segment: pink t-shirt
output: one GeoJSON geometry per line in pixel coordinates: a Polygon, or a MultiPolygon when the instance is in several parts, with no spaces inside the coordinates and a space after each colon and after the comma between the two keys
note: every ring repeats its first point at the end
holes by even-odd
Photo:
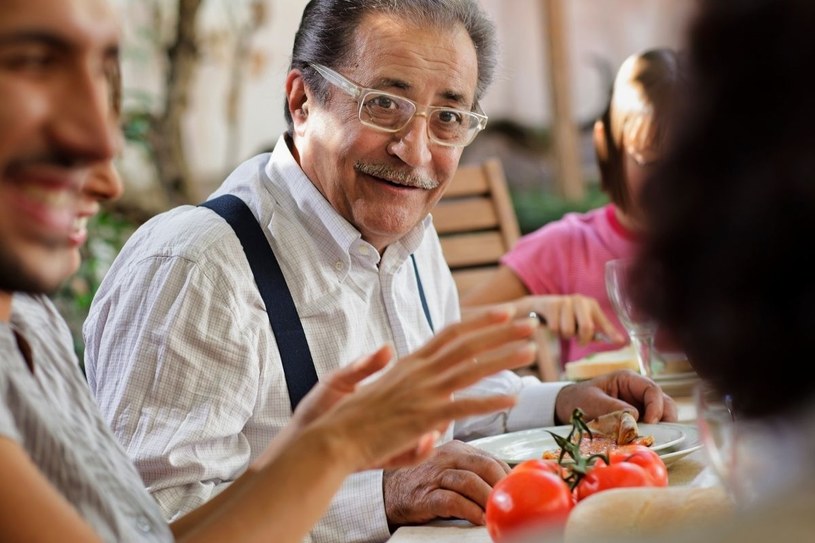
{"type": "MultiPolygon", "coordinates": [[[[616,326],[624,338],[628,335],[617,319],[606,292],[604,280],[604,265],[609,259],[633,257],[637,246],[636,235],[617,220],[612,204],[600,208],[591,210],[585,213],[567,213],[559,220],[548,223],[539,229],[522,237],[500,261],[513,270],[532,294],[580,294],[596,298],[607,316],[616,326]]],[[[621,345],[593,342],[583,347],[576,340],[561,341],[561,364],[597,352],[619,349],[621,345]]]]}

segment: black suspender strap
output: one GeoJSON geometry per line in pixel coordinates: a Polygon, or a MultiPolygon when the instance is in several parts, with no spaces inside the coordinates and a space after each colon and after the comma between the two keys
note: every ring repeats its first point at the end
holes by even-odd
{"type": "Polygon", "coordinates": [[[313,361],[301,322],[291,295],[278,262],[260,226],[246,204],[239,198],[229,193],[200,204],[219,214],[232,227],[240,241],[254,276],[255,281],[265,305],[270,323],[277,342],[289,394],[292,411],[318,380],[313,361]]]}
{"type": "Polygon", "coordinates": [[[414,253],[410,255],[417,283],[418,290],[422,306],[426,319],[432,332],[435,334],[435,331],[429,308],[419,273],[417,264],[414,253]]]}

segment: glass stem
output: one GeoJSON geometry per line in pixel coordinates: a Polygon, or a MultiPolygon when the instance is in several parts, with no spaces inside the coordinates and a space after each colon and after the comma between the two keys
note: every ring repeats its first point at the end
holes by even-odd
{"type": "Polygon", "coordinates": [[[654,334],[646,334],[644,335],[631,335],[632,344],[636,353],[640,373],[648,377],[653,377],[652,364],[654,348],[654,334]]]}

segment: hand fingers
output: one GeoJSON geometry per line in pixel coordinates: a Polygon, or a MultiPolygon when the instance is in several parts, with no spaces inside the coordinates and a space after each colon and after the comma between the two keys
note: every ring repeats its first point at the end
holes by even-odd
{"type": "Polygon", "coordinates": [[[677,407],[673,399],[664,393],[658,385],[646,389],[644,394],[645,412],[643,421],[647,423],[657,423],[661,421],[671,422],[675,422],[678,417],[677,407]]]}
{"type": "Polygon", "coordinates": [[[524,343],[535,345],[532,341],[534,332],[538,327],[538,320],[529,317],[506,323],[492,326],[457,338],[435,353],[433,357],[425,363],[437,372],[456,365],[489,356],[492,351],[499,350],[512,343],[517,351],[525,348],[524,343]],[[524,341],[518,343],[519,339],[524,341]]]}
{"type": "Polygon", "coordinates": [[[602,313],[597,302],[592,298],[580,296],[574,296],[574,313],[578,328],[577,334],[579,343],[583,346],[593,340],[597,329],[596,324],[598,319],[602,317],[602,313]]]}
{"type": "Polygon", "coordinates": [[[455,468],[446,469],[439,476],[436,482],[439,488],[430,494],[428,506],[435,516],[446,518],[461,518],[479,525],[484,525],[484,513],[489,495],[494,485],[506,475],[503,465],[492,457],[480,454],[464,454],[456,464],[455,468]]]}
{"type": "Polygon", "coordinates": [[[430,496],[428,501],[429,508],[433,513],[433,517],[446,518],[454,518],[463,519],[468,521],[475,525],[483,526],[485,523],[485,506],[483,507],[471,500],[452,490],[441,489],[437,489],[430,496]]]}
{"type": "Polygon", "coordinates": [[[577,334],[581,332],[576,321],[576,315],[573,298],[569,296],[564,296],[559,304],[559,334],[566,339],[571,339],[577,334]]]}
{"type": "Polygon", "coordinates": [[[637,420],[639,417],[639,411],[635,406],[621,399],[610,396],[606,394],[600,394],[592,404],[584,410],[586,420],[591,420],[599,416],[613,411],[624,410],[629,411],[637,420]]]}
{"type": "Polygon", "coordinates": [[[649,423],[655,423],[661,420],[670,421],[675,421],[677,417],[677,409],[674,401],[662,391],[661,387],[652,380],[648,378],[630,371],[622,371],[612,374],[612,388],[618,390],[621,397],[632,402],[637,402],[644,410],[642,421],[649,423]]]}
{"type": "Polygon", "coordinates": [[[599,324],[600,331],[613,343],[623,343],[626,341],[626,337],[622,335],[616,327],[600,308],[598,305],[597,309],[598,313],[596,319],[597,324],[599,324]]]}
{"type": "Polygon", "coordinates": [[[471,363],[460,364],[451,368],[446,372],[439,375],[439,383],[445,390],[452,392],[465,388],[498,371],[518,368],[527,366],[534,361],[538,348],[537,344],[530,341],[517,341],[483,353],[476,358],[471,359],[471,363]]]}
{"type": "Polygon", "coordinates": [[[324,384],[335,390],[343,392],[351,392],[355,390],[356,385],[368,377],[384,368],[391,359],[393,355],[393,351],[390,345],[382,345],[377,351],[359,358],[351,364],[333,371],[322,380],[324,384]]]}
{"type": "Polygon", "coordinates": [[[476,314],[455,324],[450,325],[441,330],[436,336],[424,346],[415,352],[416,357],[430,358],[450,343],[463,336],[475,331],[495,324],[508,322],[515,315],[515,307],[511,305],[503,305],[476,314]]]}
{"type": "Polygon", "coordinates": [[[517,402],[516,396],[498,395],[493,395],[489,396],[469,396],[454,400],[447,405],[434,410],[434,416],[445,421],[450,421],[477,415],[481,415],[512,408],[517,402]]]}

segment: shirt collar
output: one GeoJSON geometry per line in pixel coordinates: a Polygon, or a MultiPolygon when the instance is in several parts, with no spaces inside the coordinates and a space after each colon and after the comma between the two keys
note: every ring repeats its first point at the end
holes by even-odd
{"type": "Polygon", "coordinates": [[[607,219],[610,224],[612,229],[625,239],[634,242],[640,241],[640,237],[638,233],[622,224],[619,220],[616,215],[614,204],[608,203],[605,208],[605,212],[607,219]]]}

